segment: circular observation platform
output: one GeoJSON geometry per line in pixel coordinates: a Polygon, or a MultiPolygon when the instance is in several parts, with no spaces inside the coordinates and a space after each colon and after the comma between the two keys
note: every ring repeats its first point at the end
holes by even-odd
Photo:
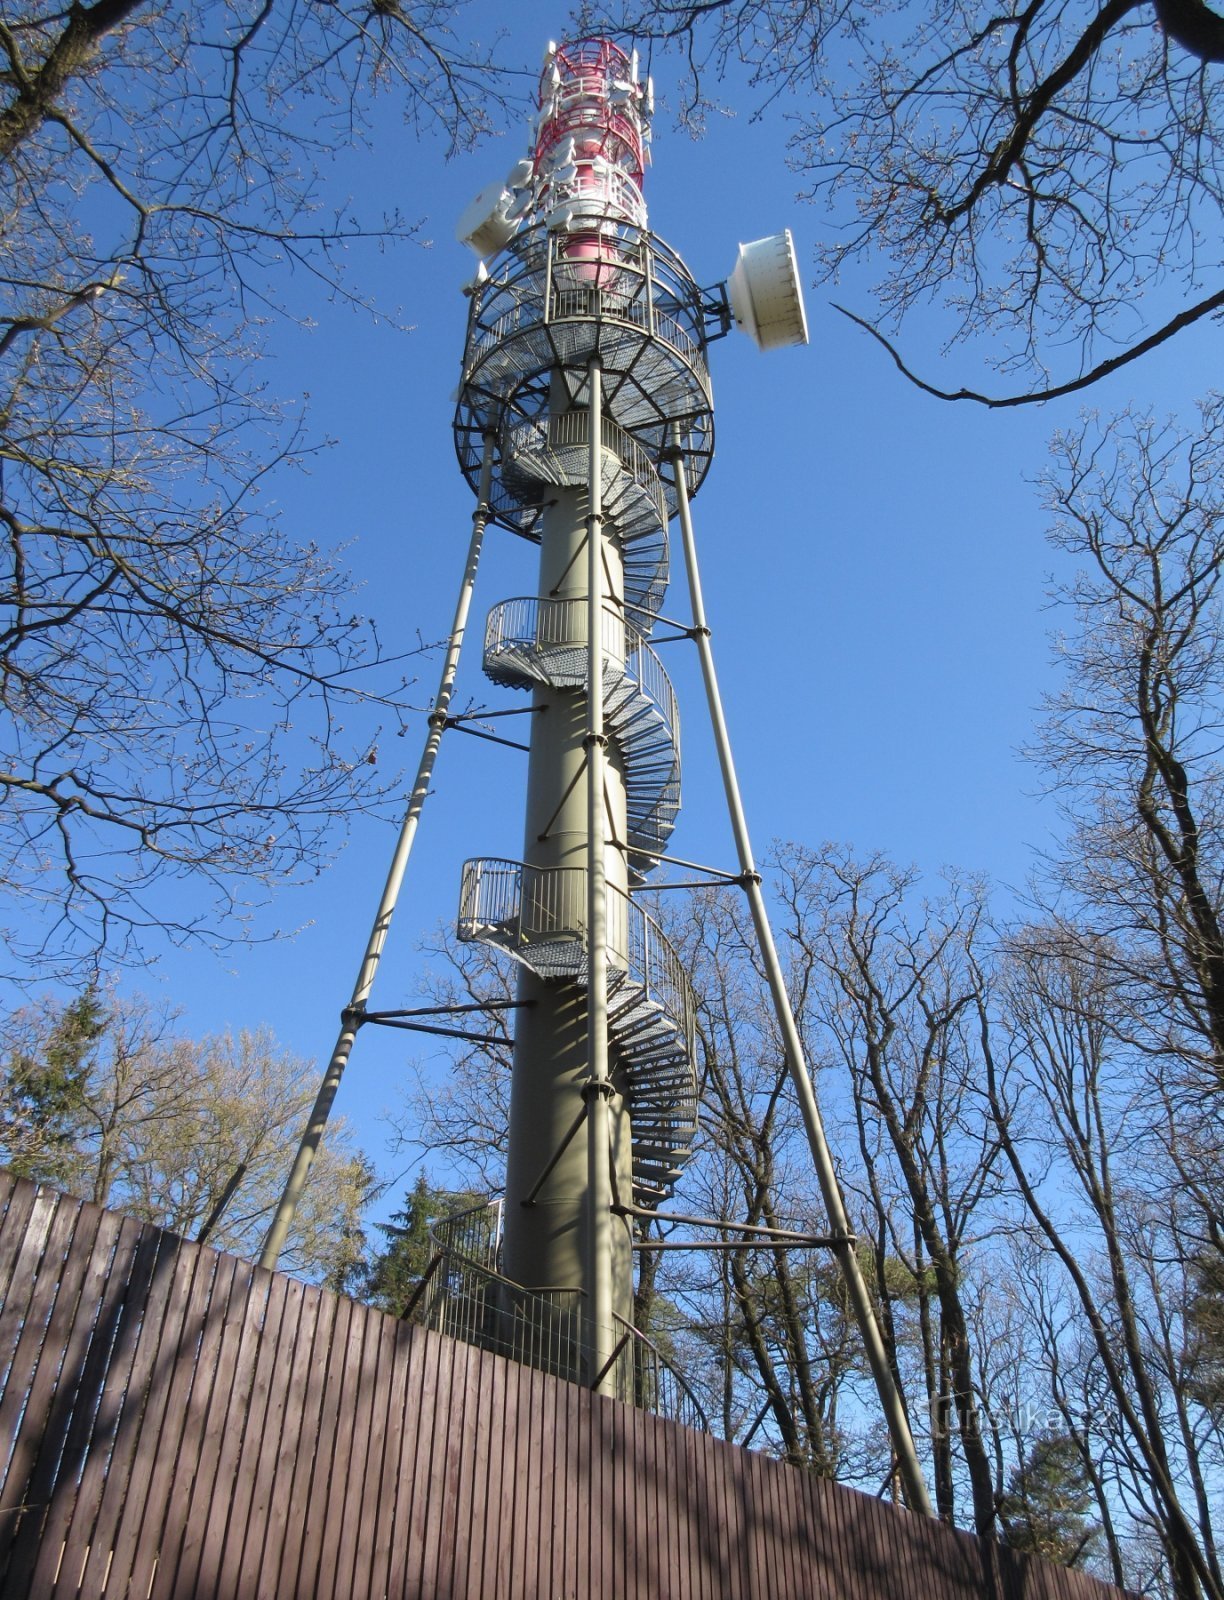
{"type": "Polygon", "coordinates": [[[571,221],[569,232],[550,231],[541,223],[523,231],[492,261],[489,278],[473,293],[454,428],[460,465],[473,489],[478,485],[485,433],[492,429],[500,439],[490,509],[495,520],[526,537],[535,538],[541,500],[507,464],[505,440],[523,425],[588,406],[587,365],[596,353],[603,364],[603,411],[658,463],[678,423],[691,493],[704,480],[713,452],[713,411],[706,352],[706,312],[702,294],[679,256],[654,235],[606,217],[588,216],[571,221]]]}

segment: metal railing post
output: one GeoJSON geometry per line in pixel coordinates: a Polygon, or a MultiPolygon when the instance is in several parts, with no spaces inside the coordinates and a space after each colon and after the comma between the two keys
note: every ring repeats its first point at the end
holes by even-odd
{"type": "Polygon", "coordinates": [[[349,1003],[342,1014],[342,1025],[277,1208],[263,1244],[259,1265],[275,1269],[339,1088],[374,981],[402,885],[424,803],[430,791],[433,770],[449,710],[490,508],[495,433],[488,428],[484,435],[484,449],[477,505],[473,514],[471,539],[437,692],[428,720],[426,738],[387,877],[349,1003]]]}
{"type": "Polygon", "coordinates": [[[798,1100],[831,1231],[838,1240],[834,1247],[896,1453],[906,1499],[912,1510],[934,1515],[902,1400],[850,1235],[844,1203],[772,933],[759,874],[755,866],[716,675],[699,574],[679,425],[673,425],[671,444],[664,457],[672,462],[692,614],[692,622],[741,874],[784,1047],[788,1069],[798,1100]]]}
{"type": "Polygon", "coordinates": [[[587,1281],[587,1353],[593,1388],[607,1388],[613,1330],[613,1295],[611,1245],[611,1203],[609,1101],[611,1094],[608,1051],[607,886],[606,881],[604,801],[606,735],[604,730],[603,649],[602,418],[602,362],[597,351],[588,362],[589,425],[588,430],[587,608],[587,733],[584,740],[587,762],[587,852],[588,1078],[583,1090],[588,1109],[587,1281]]]}

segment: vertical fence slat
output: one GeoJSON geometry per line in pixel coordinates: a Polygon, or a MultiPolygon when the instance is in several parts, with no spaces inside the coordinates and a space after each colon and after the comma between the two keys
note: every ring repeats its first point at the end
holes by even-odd
{"type": "MultiPolygon", "coordinates": [[[[81,1349],[92,1326],[105,1269],[93,1260],[93,1247],[104,1216],[93,1206],[83,1216],[81,1203],[64,1198],[58,1205],[45,1231],[38,1227],[26,1258],[30,1271],[30,1293],[15,1292],[10,1299],[15,1318],[20,1303],[22,1322],[12,1343],[12,1356],[0,1412],[0,1482],[0,1506],[6,1514],[0,1524],[0,1571],[16,1524],[23,1519],[16,1509],[35,1498],[30,1481],[37,1459],[55,1448],[48,1434],[54,1401],[63,1414],[63,1388],[72,1384],[73,1364],[69,1362],[61,1383],[61,1362],[73,1328],[85,1323],[76,1340],[81,1349]],[[45,1259],[35,1277],[36,1249],[45,1259]],[[64,1258],[77,1233],[76,1248],[64,1258]]],[[[111,1242],[118,1232],[117,1221],[105,1229],[104,1257],[108,1260],[111,1242]]]]}
{"type": "Polygon", "coordinates": [[[304,1564],[299,1589],[319,1600],[331,1600],[342,1591],[341,1559],[345,1553],[345,1531],[343,1515],[351,1473],[356,1465],[352,1455],[358,1387],[363,1361],[367,1319],[365,1308],[350,1302],[348,1325],[337,1371],[329,1386],[334,1389],[336,1402],[330,1457],[320,1493],[317,1488],[312,1490],[313,1514],[321,1526],[321,1541],[315,1545],[312,1560],[304,1564]]]}
{"type": "Polygon", "coordinates": [[[116,1594],[145,1594],[147,1587],[132,1584],[133,1568],[145,1523],[150,1523],[154,1545],[160,1537],[161,1467],[167,1456],[173,1462],[172,1442],[181,1416],[172,1399],[182,1382],[183,1364],[180,1351],[190,1336],[193,1314],[199,1315],[201,1293],[212,1277],[216,1259],[214,1253],[179,1241],[161,1328],[142,1331],[142,1342],[147,1331],[156,1333],[144,1412],[133,1448],[133,1463],[119,1521],[114,1532],[109,1580],[116,1594]]]}
{"type": "Polygon", "coordinates": [[[196,1449],[183,1453],[193,1472],[184,1497],[181,1530],[173,1560],[165,1549],[154,1592],[182,1600],[199,1592],[213,1594],[219,1543],[228,1520],[233,1481],[229,1468],[242,1434],[250,1372],[242,1372],[241,1354],[253,1347],[266,1299],[266,1283],[255,1286],[253,1267],[247,1262],[234,1262],[224,1305],[213,1299],[200,1362],[201,1376],[208,1373],[206,1408],[196,1403],[204,1391],[194,1390],[189,1414],[197,1420],[196,1449]]]}
{"type": "Polygon", "coordinates": [[[114,1446],[105,1473],[98,1510],[89,1541],[89,1554],[79,1583],[84,1594],[100,1593],[105,1582],[113,1579],[113,1551],[125,1516],[139,1517],[146,1480],[141,1468],[142,1441],[145,1456],[157,1438],[160,1416],[150,1432],[143,1426],[150,1404],[156,1409],[157,1398],[153,1391],[162,1336],[174,1321],[180,1252],[193,1250],[169,1233],[158,1235],[148,1232],[157,1249],[149,1293],[139,1310],[140,1322],[127,1388],[114,1431],[114,1446]]]}
{"type": "Polygon", "coordinates": [[[202,1310],[198,1344],[183,1351],[191,1365],[190,1388],[185,1400],[179,1446],[166,1497],[165,1514],[157,1549],[157,1564],[150,1593],[153,1600],[174,1600],[180,1553],[188,1532],[200,1461],[205,1452],[208,1419],[214,1392],[223,1331],[238,1261],[221,1255],[202,1310]]]}
{"type": "Polygon", "coordinates": [[[421,1553],[417,1579],[420,1588],[409,1588],[409,1594],[428,1600],[438,1591],[439,1548],[448,1443],[445,1430],[445,1403],[450,1390],[454,1348],[451,1340],[435,1335],[430,1342],[430,1366],[432,1381],[423,1397],[422,1413],[428,1412],[427,1449],[417,1458],[417,1477],[412,1512],[415,1548],[421,1553]]]}
{"type": "Polygon", "coordinates": [[[185,1600],[430,1600],[443,1593],[455,1600],[758,1600],[984,1600],[1119,1600],[1118,1590],[969,1536],[468,1346],[0,1174],[0,1505],[39,1507],[0,1526],[0,1592],[17,1596],[185,1600]]]}
{"type": "Polygon", "coordinates": [[[288,1360],[278,1358],[268,1402],[268,1416],[245,1539],[239,1549],[239,1570],[246,1575],[254,1600],[264,1600],[275,1594],[283,1552],[289,1510],[293,1502],[292,1488],[303,1444],[302,1431],[307,1409],[309,1381],[314,1370],[314,1350],[324,1299],[319,1289],[290,1281],[282,1341],[288,1360]]]}
{"type": "Polygon", "coordinates": [[[403,1362],[397,1362],[397,1324],[394,1317],[378,1315],[374,1329],[378,1359],[378,1383],[370,1403],[370,1461],[366,1470],[366,1505],[359,1508],[362,1521],[358,1532],[354,1595],[370,1595],[371,1600],[382,1600],[387,1591],[387,1557],[390,1553],[380,1536],[394,1537],[394,1526],[386,1526],[386,1506],[395,1506],[395,1482],[398,1476],[398,1444],[403,1427],[403,1362]]]}
{"type": "MultiPolygon", "coordinates": [[[[328,1531],[332,1465],[336,1444],[344,1376],[353,1313],[359,1309],[348,1300],[337,1301],[324,1375],[316,1364],[316,1382],[321,1376],[321,1401],[310,1469],[300,1506],[294,1505],[295,1518],[300,1513],[300,1535],[296,1542],[287,1537],[278,1593],[286,1600],[294,1600],[298,1594],[313,1595],[328,1531]]],[[[294,1493],[300,1492],[295,1480],[294,1493]]]]}
{"type": "MultiPolygon", "coordinates": [[[[196,1353],[207,1325],[209,1309],[220,1271],[226,1259],[206,1250],[198,1252],[164,1409],[165,1427],[157,1439],[141,1518],[123,1526],[117,1549],[130,1569],[129,1592],[134,1596],[147,1596],[160,1563],[161,1550],[175,1501],[175,1486],[181,1453],[189,1425],[190,1405],[198,1374],[196,1353]]],[[[201,1381],[207,1381],[207,1371],[201,1381]]]]}
{"type": "Polygon", "coordinates": [[[321,1570],[317,1591],[318,1600],[353,1600],[357,1537],[361,1520],[365,1512],[365,1484],[372,1444],[370,1436],[373,1392],[377,1382],[378,1344],[380,1314],[366,1307],[355,1307],[345,1366],[340,1428],[332,1472],[332,1487],[328,1497],[328,1514],[334,1524],[334,1533],[327,1543],[335,1558],[321,1570]]]}
{"type": "Polygon", "coordinates": [[[251,1416],[252,1393],[272,1284],[271,1273],[244,1263],[237,1270],[224,1332],[213,1403],[209,1410],[207,1447],[201,1457],[195,1515],[180,1558],[181,1592],[185,1600],[229,1600],[219,1583],[228,1529],[242,1478],[242,1455],[251,1416]]]}
{"type": "Polygon", "coordinates": [[[416,1582],[416,1547],[412,1545],[413,1523],[412,1511],[416,1487],[418,1455],[422,1444],[424,1401],[428,1350],[432,1343],[422,1328],[402,1325],[396,1345],[405,1369],[403,1416],[403,1434],[399,1456],[398,1481],[392,1517],[393,1536],[391,1542],[387,1589],[389,1600],[401,1600],[417,1590],[409,1585],[416,1582]]]}
{"type": "Polygon", "coordinates": [[[54,1193],[40,1192],[27,1180],[10,1180],[5,1216],[0,1228],[0,1364],[0,1396],[4,1393],[12,1354],[23,1324],[25,1304],[33,1279],[33,1270],[55,1210],[58,1197],[54,1193]]]}
{"type": "Polygon", "coordinates": [[[302,1299],[304,1326],[299,1335],[300,1364],[287,1398],[285,1436],[269,1491],[268,1517],[271,1536],[260,1560],[257,1600],[296,1595],[301,1544],[309,1510],[312,1478],[339,1302],[335,1297],[309,1288],[302,1299]]]}
{"type": "Polygon", "coordinates": [[[285,1387],[280,1375],[295,1366],[296,1343],[302,1300],[302,1284],[275,1273],[268,1292],[262,1336],[256,1353],[239,1474],[235,1484],[230,1525],[217,1569],[217,1593],[228,1598],[241,1592],[240,1578],[248,1571],[243,1560],[245,1550],[260,1551],[266,1531],[266,1502],[262,1489],[274,1468],[283,1418],[285,1387]]]}
{"type": "Polygon", "coordinates": [[[469,1363],[465,1404],[468,1443],[467,1456],[469,1465],[463,1481],[459,1513],[459,1542],[456,1557],[457,1576],[455,1594],[480,1600],[483,1553],[488,1520],[490,1450],[488,1405],[494,1363],[487,1356],[479,1355],[469,1363]]]}
{"type": "MultiPolygon", "coordinates": [[[[119,1412],[128,1383],[139,1324],[163,1236],[129,1219],[120,1219],[113,1255],[109,1259],[97,1314],[73,1394],[70,1382],[64,1385],[65,1404],[59,1420],[66,1419],[63,1454],[54,1467],[54,1487],[45,1479],[50,1504],[39,1536],[35,1522],[24,1528],[20,1548],[15,1547],[8,1577],[13,1593],[51,1594],[62,1551],[63,1576],[71,1594],[88,1548],[119,1412]]],[[[90,1313],[84,1307],[77,1322],[85,1323],[90,1313]]]]}

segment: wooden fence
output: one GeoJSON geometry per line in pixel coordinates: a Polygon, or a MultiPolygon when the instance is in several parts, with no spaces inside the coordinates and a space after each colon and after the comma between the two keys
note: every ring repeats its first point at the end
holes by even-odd
{"type": "Polygon", "coordinates": [[[386,1596],[430,1600],[750,1600],[971,1600],[1104,1600],[1118,1593],[1079,1574],[1003,1551],[866,1497],[245,1262],[0,1173],[0,1594],[7,1600],[73,1596],[167,1600],[374,1600],[386,1596]]]}

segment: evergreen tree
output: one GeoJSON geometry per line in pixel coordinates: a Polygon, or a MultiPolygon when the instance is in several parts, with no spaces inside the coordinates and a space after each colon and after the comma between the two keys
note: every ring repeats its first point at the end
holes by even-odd
{"type": "Polygon", "coordinates": [[[4,1055],[0,1091],[0,1157],[18,1176],[70,1188],[78,1162],[87,1092],[95,1048],[109,1026],[109,1013],[93,986],[58,1012],[45,1038],[35,1041],[19,1035],[10,1039],[4,1055]]]}
{"type": "Polygon", "coordinates": [[[432,1185],[426,1172],[422,1171],[390,1222],[376,1225],[386,1240],[386,1247],[373,1257],[357,1275],[352,1292],[369,1303],[395,1315],[401,1315],[436,1252],[436,1247],[431,1234],[431,1224],[479,1205],[483,1197],[469,1191],[454,1191],[432,1185]]]}
{"type": "Polygon", "coordinates": [[[1042,1433],[1009,1475],[1007,1488],[1000,1504],[1000,1516],[1008,1544],[1014,1549],[1031,1552],[1069,1567],[1084,1566],[1096,1551],[1101,1535],[1101,1526],[1090,1517],[1095,1504],[1093,1492],[1077,1443],[1069,1434],[1042,1433]]]}

